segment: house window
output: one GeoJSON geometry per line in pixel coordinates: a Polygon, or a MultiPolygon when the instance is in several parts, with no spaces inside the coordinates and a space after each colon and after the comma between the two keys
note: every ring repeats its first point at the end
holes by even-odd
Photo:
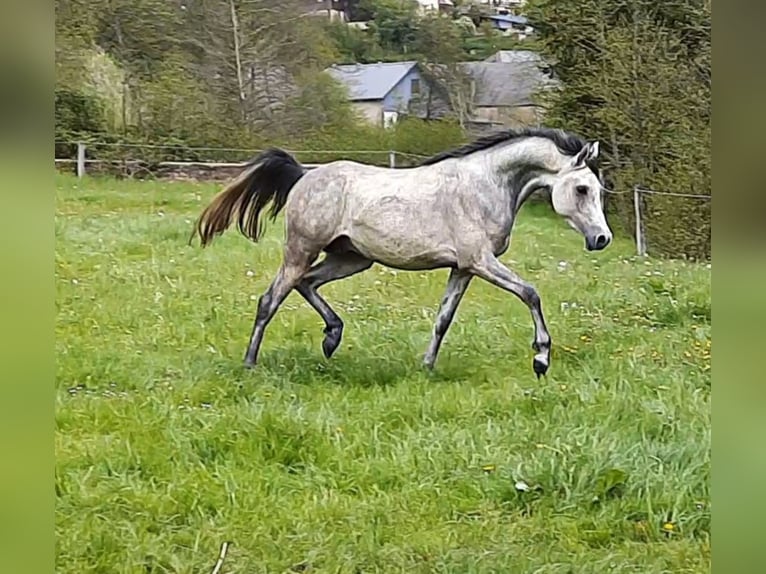
{"type": "Polygon", "coordinates": [[[412,78],[414,79],[411,79],[411,93],[414,95],[420,94],[420,79],[416,78],[412,78]]]}

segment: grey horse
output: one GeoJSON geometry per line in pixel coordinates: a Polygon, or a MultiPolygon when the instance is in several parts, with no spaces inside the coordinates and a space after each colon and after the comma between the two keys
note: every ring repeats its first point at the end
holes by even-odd
{"type": "Polygon", "coordinates": [[[597,162],[600,144],[560,130],[540,128],[504,131],[484,137],[456,149],[439,154],[412,168],[393,169],[342,160],[306,170],[289,152],[271,147],[254,158],[238,177],[216,195],[198,218],[191,240],[198,234],[203,248],[236,221],[240,232],[257,243],[263,232],[262,210],[271,202],[270,220],[285,210],[286,235],[281,266],[267,291],[259,298],[253,329],[244,360],[246,366],[255,366],[266,327],[293,288],[316,310],[325,322],[323,352],[328,359],[340,345],[344,322],[317,291],[322,285],[362,272],[376,263],[396,269],[416,271],[450,268],[449,278],[423,362],[429,369],[433,368],[439,349],[463,296],[474,275],[513,294],[529,307],[534,325],[533,369],[538,378],[549,369],[551,342],[536,289],[497,259],[509,246],[512,227],[520,206],[537,189],[548,189],[554,210],[584,236],[587,250],[602,250],[610,244],[613,235],[606,221],[602,204],[603,188],[597,162]],[[322,251],[326,256],[314,265],[322,251]]]}

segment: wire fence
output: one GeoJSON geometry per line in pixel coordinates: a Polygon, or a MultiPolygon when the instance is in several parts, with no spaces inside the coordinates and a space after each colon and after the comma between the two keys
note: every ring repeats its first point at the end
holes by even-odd
{"type": "Polygon", "coordinates": [[[698,260],[709,260],[711,252],[712,210],[711,196],[706,194],[680,193],[653,190],[637,186],[634,190],[634,209],[637,213],[636,236],[637,251],[641,255],[647,255],[698,260]]]}
{"type": "MultiPolygon", "coordinates": [[[[237,175],[246,162],[264,149],[252,148],[200,147],[175,144],[55,141],[55,164],[57,168],[75,173],[79,178],[88,175],[115,175],[125,177],[206,180],[227,179],[237,175]]],[[[604,189],[607,212],[616,216],[634,238],[638,256],[662,256],[702,260],[710,259],[711,237],[711,195],[660,191],[636,186],[631,190],[604,189]]],[[[361,161],[370,164],[397,168],[414,166],[429,156],[395,150],[288,150],[309,170],[322,164],[341,159],[361,161]]]]}
{"type": "Polygon", "coordinates": [[[711,252],[712,208],[712,196],[708,194],[684,193],[655,190],[635,185],[632,190],[605,190],[607,197],[607,212],[613,214],[626,228],[632,235],[635,241],[637,254],[642,257],[655,256],[699,260],[709,260],[711,252]]]}

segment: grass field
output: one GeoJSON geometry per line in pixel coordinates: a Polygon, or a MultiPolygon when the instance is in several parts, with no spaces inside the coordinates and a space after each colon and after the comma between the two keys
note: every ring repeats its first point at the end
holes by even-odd
{"type": "Polygon", "coordinates": [[[330,361],[321,356],[322,320],[293,293],[268,327],[258,370],[241,368],[258,298],[280,264],[282,224],[271,225],[262,243],[255,246],[232,230],[206,251],[186,244],[193,220],[217,189],[214,185],[82,180],[58,174],[56,230],[57,334],[56,433],[57,573],[210,573],[224,540],[231,543],[221,573],[530,573],[707,573],[710,561],[710,270],[702,265],[634,259],[630,239],[618,239],[605,253],[586,253],[582,238],[538,204],[524,207],[504,261],[537,286],[554,344],[549,375],[538,382],[531,369],[533,327],[528,310],[515,298],[478,280],[471,284],[431,375],[420,367],[448,272],[400,273],[379,267],[322,289],[347,324],[342,345],[330,361]]]}

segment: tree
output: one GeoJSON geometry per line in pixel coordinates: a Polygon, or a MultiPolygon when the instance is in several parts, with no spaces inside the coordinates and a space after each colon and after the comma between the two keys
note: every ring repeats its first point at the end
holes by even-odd
{"type": "Polygon", "coordinates": [[[470,97],[470,80],[463,71],[461,64],[465,57],[462,47],[464,29],[447,16],[436,14],[422,17],[418,22],[417,37],[414,47],[418,53],[421,66],[429,80],[429,84],[437,88],[436,93],[430,89],[426,105],[429,117],[437,105],[436,98],[443,95],[446,99],[452,112],[462,127],[470,113],[471,104],[470,97]]]}
{"type": "MultiPolygon", "coordinates": [[[[635,184],[665,191],[710,194],[710,3],[703,0],[670,0],[660,3],[649,0],[595,0],[585,3],[568,0],[528,0],[527,13],[538,34],[543,54],[562,83],[562,88],[548,96],[548,123],[604,141],[605,166],[612,172],[610,177],[620,188],[630,190],[635,184]]],[[[678,200],[653,211],[647,206],[657,242],[655,249],[674,255],[709,256],[709,210],[678,200]],[[681,229],[694,229],[691,237],[681,229]]],[[[627,229],[634,230],[632,198],[627,196],[610,202],[618,221],[627,229]]]]}
{"type": "Polygon", "coordinates": [[[417,36],[416,29],[418,17],[418,3],[413,0],[361,0],[360,9],[367,11],[372,17],[370,24],[371,29],[376,33],[380,45],[386,50],[401,54],[407,54],[411,52],[417,36]]]}

